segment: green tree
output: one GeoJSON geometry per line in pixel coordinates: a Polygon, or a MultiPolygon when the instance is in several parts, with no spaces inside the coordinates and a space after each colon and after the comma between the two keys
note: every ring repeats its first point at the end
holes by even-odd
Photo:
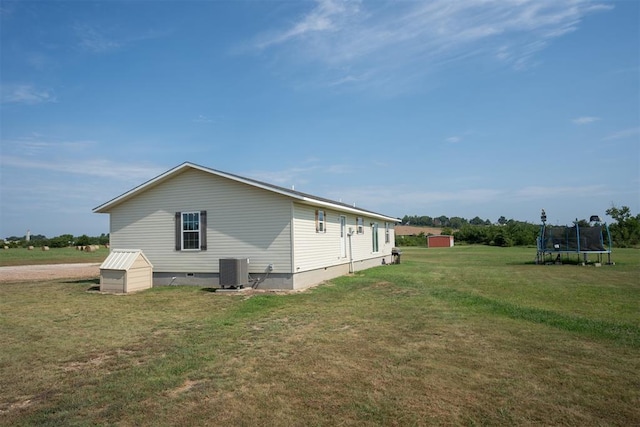
{"type": "Polygon", "coordinates": [[[607,215],[614,219],[616,222],[609,227],[612,239],[615,245],[621,247],[629,247],[638,246],[640,243],[640,215],[632,216],[630,208],[626,206],[619,208],[612,204],[612,207],[606,210],[607,215]]]}
{"type": "Polygon", "coordinates": [[[506,235],[514,246],[520,246],[535,245],[536,240],[539,230],[539,226],[525,222],[515,221],[509,221],[507,225],[503,227],[497,227],[505,230],[506,235]]]}
{"type": "Polygon", "coordinates": [[[451,217],[449,220],[449,226],[452,228],[456,229],[460,229],[463,225],[468,223],[469,222],[465,219],[460,217],[451,217]]]}
{"type": "Polygon", "coordinates": [[[487,227],[475,225],[467,224],[462,227],[461,229],[454,233],[454,237],[456,241],[466,242],[472,244],[488,244],[490,241],[487,227]]]}
{"type": "Polygon", "coordinates": [[[64,234],[50,239],[50,246],[56,248],[60,248],[67,247],[74,244],[74,239],[73,235],[69,234],[64,234]]]}
{"type": "Polygon", "coordinates": [[[468,222],[472,225],[485,225],[485,221],[480,218],[480,217],[477,216],[475,217],[468,222]]]}
{"type": "Polygon", "coordinates": [[[82,235],[77,237],[75,241],[75,244],[78,246],[83,246],[90,245],[91,243],[91,238],[85,234],[82,235]]]}
{"type": "Polygon", "coordinates": [[[441,230],[441,234],[444,235],[453,235],[453,231],[451,227],[443,227],[441,230]]]}
{"type": "Polygon", "coordinates": [[[433,226],[435,226],[444,227],[449,225],[449,219],[447,216],[443,215],[433,219],[433,226]]]}
{"type": "Polygon", "coordinates": [[[499,231],[493,238],[490,245],[504,247],[508,247],[513,246],[513,242],[511,238],[502,231],[499,231]]]}

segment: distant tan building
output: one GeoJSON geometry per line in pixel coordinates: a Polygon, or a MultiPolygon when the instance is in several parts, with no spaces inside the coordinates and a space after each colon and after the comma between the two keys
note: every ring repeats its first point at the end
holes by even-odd
{"type": "Polygon", "coordinates": [[[417,236],[421,234],[427,235],[432,234],[440,234],[441,229],[437,227],[418,226],[404,225],[396,225],[395,232],[396,236],[417,236]]]}

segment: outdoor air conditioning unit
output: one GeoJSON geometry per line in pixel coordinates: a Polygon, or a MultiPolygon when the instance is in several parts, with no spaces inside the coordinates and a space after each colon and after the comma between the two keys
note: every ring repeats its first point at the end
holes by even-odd
{"type": "Polygon", "coordinates": [[[250,261],[246,258],[226,258],[222,259],[219,259],[219,283],[222,288],[228,287],[241,288],[249,283],[248,265],[250,261]]]}

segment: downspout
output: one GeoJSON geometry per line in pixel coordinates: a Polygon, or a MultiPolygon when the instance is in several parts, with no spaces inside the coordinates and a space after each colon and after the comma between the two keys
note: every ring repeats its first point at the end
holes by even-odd
{"type": "Polygon", "coordinates": [[[349,250],[350,266],[349,273],[354,273],[354,268],[352,250],[352,239],[353,231],[354,230],[350,229],[347,235],[349,239],[349,250]]]}

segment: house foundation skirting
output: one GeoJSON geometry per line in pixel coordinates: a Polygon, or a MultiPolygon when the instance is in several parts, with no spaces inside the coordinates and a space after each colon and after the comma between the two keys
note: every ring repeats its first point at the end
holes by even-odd
{"type": "MultiPolygon", "coordinates": [[[[258,289],[290,290],[308,288],[334,278],[349,274],[352,267],[354,272],[382,265],[384,260],[384,264],[389,264],[393,261],[390,255],[356,261],[352,263],[346,262],[337,265],[295,273],[249,273],[251,281],[246,287],[252,286],[258,289]]],[[[190,286],[219,287],[219,273],[157,272],[153,272],[153,286],[184,285],[190,286]]]]}
{"type": "MultiPolygon", "coordinates": [[[[153,277],[153,286],[169,286],[167,285],[186,286],[220,287],[219,277],[219,273],[195,273],[173,272],[154,272],[153,277]]],[[[272,273],[268,274],[264,273],[257,274],[253,273],[249,273],[251,281],[244,287],[257,286],[258,289],[293,289],[293,283],[292,274],[272,273]]]]}
{"type": "MultiPolygon", "coordinates": [[[[318,284],[324,281],[349,274],[351,269],[350,263],[348,261],[342,264],[322,268],[303,272],[296,273],[293,278],[294,282],[294,289],[304,289],[318,284]]],[[[390,255],[377,257],[363,260],[353,261],[353,272],[359,271],[382,265],[384,260],[384,264],[390,264],[392,260],[390,255]]]]}

